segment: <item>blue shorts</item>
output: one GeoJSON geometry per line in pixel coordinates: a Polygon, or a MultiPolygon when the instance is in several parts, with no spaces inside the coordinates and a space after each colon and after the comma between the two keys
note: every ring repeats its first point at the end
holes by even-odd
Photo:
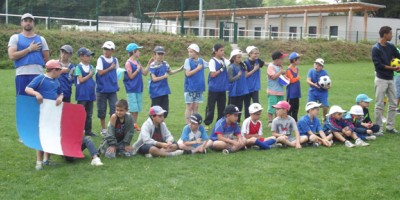
{"type": "Polygon", "coordinates": [[[203,103],[203,93],[201,92],[184,92],[184,95],[185,103],[203,103]]]}
{"type": "Polygon", "coordinates": [[[17,75],[15,78],[16,94],[19,95],[29,95],[25,93],[26,86],[38,75],[17,75]]]}
{"type": "Polygon", "coordinates": [[[129,112],[141,112],[142,110],[142,93],[127,93],[127,98],[129,110],[129,112]]]}
{"type": "Polygon", "coordinates": [[[271,106],[278,104],[277,103],[280,101],[284,100],[284,96],[270,95],[268,95],[268,108],[267,112],[271,114],[275,114],[276,110],[276,109],[271,106]]]}
{"type": "Polygon", "coordinates": [[[329,107],[328,98],[328,93],[324,94],[326,93],[319,93],[309,92],[308,95],[308,102],[312,101],[317,102],[322,104],[322,106],[327,107],[329,107]]]}

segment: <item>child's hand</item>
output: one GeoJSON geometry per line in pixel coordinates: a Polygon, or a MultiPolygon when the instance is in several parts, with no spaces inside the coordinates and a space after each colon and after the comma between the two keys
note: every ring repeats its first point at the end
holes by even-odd
{"type": "Polygon", "coordinates": [[[321,88],[318,84],[314,83],[313,82],[313,86],[317,88],[321,88]]]}
{"type": "Polygon", "coordinates": [[[110,67],[110,70],[114,69],[116,67],[116,63],[113,62],[110,67]]]}
{"type": "Polygon", "coordinates": [[[301,143],[296,143],[295,148],[297,149],[301,149],[303,147],[299,144],[301,143]]]}
{"type": "Polygon", "coordinates": [[[239,69],[238,76],[241,76],[242,75],[242,71],[240,70],[239,69]]]}
{"type": "Polygon", "coordinates": [[[132,152],[133,151],[133,147],[130,145],[128,145],[124,147],[124,150],[128,152],[132,152]]]}
{"type": "Polygon", "coordinates": [[[374,132],[371,130],[367,130],[367,132],[366,130],[367,134],[372,134],[374,132]]]}
{"type": "Polygon", "coordinates": [[[260,65],[259,64],[255,64],[254,67],[253,71],[254,69],[255,71],[259,69],[260,67],[260,65]]]}
{"type": "Polygon", "coordinates": [[[93,76],[93,70],[89,70],[88,76],[93,76]]]}
{"type": "Polygon", "coordinates": [[[60,105],[62,103],[62,99],[57,98],[56,101],[56,106],[60,105]]]}
{"type": "Polygon", "coordinates": [[[325,146],[330,147],[331,145],[331,144],[328,140],[324,139],[323,138],[322,142],[325,146]]]}
{"type": "Polygon", "coordinates": [[[38,91],[37,94],[35,96],[39,104],[43,103],[43,97],[38,91]]]}
{"type": "Polygon", "coordinates": [[[149,60],[147,65],[150,65],[153,61],[154,63],[154,57],[151,57],[149,60]]]}
{"type": "Polygon", "coordinates": [[[106,152],[109,153],[115,153],[116,149],[116,147],[115,146],[111,146],[107,148],[106,152]]]}

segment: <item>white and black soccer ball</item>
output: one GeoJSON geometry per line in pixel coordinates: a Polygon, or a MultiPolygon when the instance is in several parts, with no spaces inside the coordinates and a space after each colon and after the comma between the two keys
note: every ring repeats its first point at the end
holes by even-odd
{"type": "Polygon", "coordinates": [[[321,87],[325,89],[329,89],[332,85],[331,80],[329,76],[325,75],[326,76],[321,76],[318,82],[318,83],[321,87]]]}

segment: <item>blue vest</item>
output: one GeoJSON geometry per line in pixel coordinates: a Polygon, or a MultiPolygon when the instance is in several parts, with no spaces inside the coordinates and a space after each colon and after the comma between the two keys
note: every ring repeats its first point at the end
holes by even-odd
{"type": "Polygon", "coordinates": [[[71,71],[68,73],[62,73],[58,79],[61,85],[61,88],[63,92],[63,96],[66,97],[70,97],[72,93],[72,86],[74,82],[75,76],[74,68],[74,64],[70,63],[70,64],[68,67],[68,69],[71,71]]]}
{"type": "MultiPolygon", "coordinates": [[[[284,87],[280,84],[279,83],[278,78],[274,80],[273,80],[269,78],[268,79],[268,89],[269,89],[276,92],[282,92],[284,91],[284,87]]],[[[280,71],[280,68],[278,66],[272,65],[274,68],[276,73],[280,71]]]]}
{"type": "MultiPolygon", "coordinates": [[[[98,74],[100,73],[96,73],[96,82],[97,86],[96,88],[96,92],[105,93],[113,93],[119,91],[117,75],[115,67],[114,69],[105,74],[101,75],[98,74]]],[[[111,66],[112,64],[113,63],[116,63],[116,60],[114,56],[113,59],[113,60],[112,63],[111,63],[107,63],[105,59],[102,57],[100,57],[102,61],[103,66],[103,70],[105,70],[111,66]]]]}
{"type": "MultiPolygon", "coordinates": [[[[260,86],[260,70],[257,70],[256,72],[251,75],[252,76],[247,77],[247,83],[249,92],[252,92],[259,91],[261,87],[260,86]]],[[[251,66],[250,59],[249,61],[248,59],[243,62],[245,63],[247,67],[247,71],[251,72],[254,68],[254,66],[255,65],[258,64],[259,64],[259,59],[256,59],[254,64],[253,66],[252,64],[251,66]]]]}
{"type": "Polygon", "coordinates": [[[193,75],[189,77],[185,76],[184,88],[184,92],[203,92],[205,91],[205,87],[204,68],[204,63],[203,59],[199,58],[198,62],[192,59],[189,59],[190,69],[191,70],[192,70],[196,69],[198,64],[199,64],[203,65],[202,69],[193,75]]]}
{"type": "MultiPolygon", "coordinates": [[[[287,91],[286,89],[287,95],[287,99],[291,99],[300,98],[301,96],[301,92],[300,81],[298,81],[294,83],[290,83],[287,87],[287,91]]],[[[292,73],[292,74],[295,79],[298,75],[298,73],[294,73],[294,71],[290,68],[287,69],[292,73]]]]}
{"type": "MultiPolygon", "coordinates": [[[[150,79],[149,88],[150,98],[154,98],[170,94],[171,92],[168,83],[168,78],[164,79],[160,81],[154,82],[150,79]]],[[[156,68],[150,68],[150,69],[151,74],[153,74],[157,77],[159,77],[165,75],[167,72],[168,68],[165,62],[162,62],[164,63],[160,66],[156,68]]]]}
{"type": "MultiPolygon", "coordinates": [[[[211,74],[209,74],[208,79],[208,90],[212,92],[224,92],[228,90],[229,88],[228,74],[227,73],[225,69],[223,72],[222,72],[217,76],[213,78],[212,76],[211,78],[211,74]]],[[[219,70],[223,67],[215,58],[211,58],[215,61],[215,68],[217,72],[219,70]]],[[[221,61],[224,63],[224,60],[221,61]]]]}
{"type": "MultiPolygon", "coordinates": [[[[96,84],[92,76],[91,78],[84,82],[85,83],[79,83],[78,85],[78,78],[76,78],[76,93],[75,97],[76,101],[95,101],[96,97],[95,92],[95,88],[96,84]]],[[[82,77],[84,77],[88,75],[83,69],[82,65],[79,64],[78,63],[77,68],[78,66],[82,74],[82,77]]],[[[90,70],[94,70],[92,66],[90,66],[90,70]]]]}
{"type": "MultiPolygon", "coordinates": [[[[127,93],[142,93],[143,91],[142,71],[142,69],[140,69],[137,75],[132,79],[129,78],[128,73],[129,72],[125,71],[125,74],[123,82],[124,82],[125,88],[127,93]]],[[[134,63],[129,60],[128,62],[129,62],[132,72],[135,72],[137,69],[137,65],[134,64],[134,63]]],[[[138,64],[140,64],[138,60],[138,64]]]]}
{"type": "Polygon", "coordinates": [[[233,76],[236,76],[239,72],[240,69],[242,73],[242,74],[239,79],[229,84],[229,89],[228,96],[231,97],[241,96],[245,95],[249,93],[246,79],[245,74],[245,70],[240,68],[240,67],[232,63],[230,66],[233,70],[233,76]]]}
{"type": "MultiPolygon", "coordinates": [[[[41,48],[40,51],[34,51],[30,52],[24,56],[16,60],[14,60],[14,64],[15,68],[21,67],[26,65],[35,64],[43,66],[45,65],[41,48]]],[[[33,36],[35,37],[29,38],[24,36],[20,33],[19,35],[18,33],[18,38],[17,51],[21,51],[22,50],[28,48],[33,41],[36,43],[41,43],[42,41],[39,35],[33,36]]]]}

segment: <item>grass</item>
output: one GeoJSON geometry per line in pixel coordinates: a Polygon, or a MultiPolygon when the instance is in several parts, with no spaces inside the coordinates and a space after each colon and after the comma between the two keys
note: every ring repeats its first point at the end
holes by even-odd
{"type": "MultiPolygon", "coordinates": [[[[370,147],[349,149],[338,143],[330,148],[316,148],[308,147],[300,150],[290,149],[274,149],[267,151],[248,150],[226,156],[217,152],[211,152],[206,155],[183,156],[170,158],[154,158],[150,159],[140,156],[110,160],[102,157],[105,166],[96,168],[91,166],[88,151],[83,152],[87,157],[72,164],[64,162],[59,156],[53,156],[53,160],[59,165],[52,167],[47,167],[42,171],[34,171],[35,151],[18,142],[18,137],[15,126],[15,111],[14,70],[0,70],[0,76],[3,86],[0,92],[1,111],[0,142],[2,146],[0,168],[0,199],[155,199],[396,199],[400,194],[398,187],[400,161],[397,153],[400,152],[399,135],[387,134],[370,143],[370,147]]],[[[360,63],[327,64],[326,68],[331,76],[333,86],[328,97],[331,105],[337,104],[348,110],[354,103],[357,93],[365,93],[374,98],[373,67],[372,62],[360,63]]],[[[183,79],[184,75],[180,73],[169,77],[169,82],[172,92],[170,96],[170,106],[171,112],[166,120],[167,125],[177,140],[184,125],[183,79]]],[[[305,79],[310,65],[300,65],[302,92],[300,115],[304,115],[304,109],[308,89],[305,79]]],[[[260,93],[261,104],[267,108],[265,68],[262,68],[262,89],[260,93]]],[[[150,103],[146,89],[143,96],[144,109],[139,118],[140,123],[144,122],[150,103]]],[[[99,132],[101,127],[94,111],[93,121],[94,131],[99,132]]],[[[272,134],[266,127],[266,113],[263,114],[264,131],[266,135],[272,134]]],[[[120,82],[121,91],[117,94],[119,98],[125,98],[125,90],[120,82]]],[[[204,115],[205,103],[200,105],[200,114],[204,115]]],[[[102,138],[94,138],[96,145],[100,144],[102,138]]],[[[373,102],[369,108],[373,112],[373,102]]],[[[399,119],[395,128],[399,128],[399,119]]],[[[138,138],[135,132],[134,141],[138,138]]],[[[172,65],[179,66],[179,62],[172,65]]]]}

